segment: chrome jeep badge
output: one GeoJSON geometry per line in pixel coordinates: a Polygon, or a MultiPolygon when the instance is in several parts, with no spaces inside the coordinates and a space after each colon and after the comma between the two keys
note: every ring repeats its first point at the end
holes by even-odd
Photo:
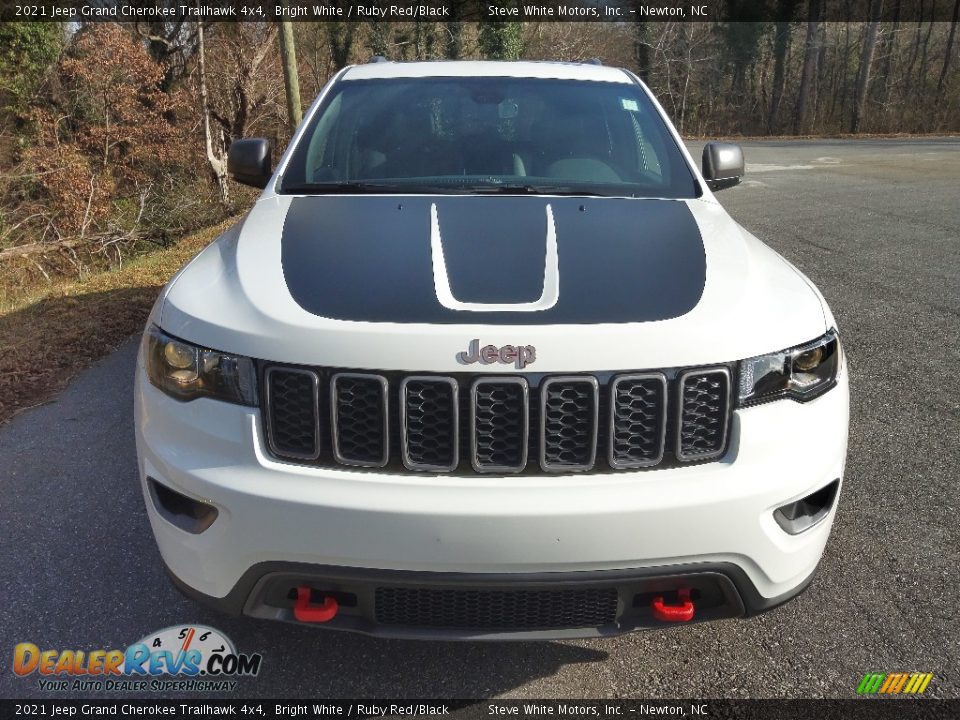
{"type": "Polygon", "coordinates": [[[536,360],[536,349],[533,345],[521,346],[506,345],[499,348],[493,345],[479,346],[479,339],[475,339],[470,342],[467,350],[459,352],[456,357],[458,362],[465,365],[479,362],[483,364],[491,364],[495,363],[508,364],[515,363],[516,369],[522,369],[536,360]]]}

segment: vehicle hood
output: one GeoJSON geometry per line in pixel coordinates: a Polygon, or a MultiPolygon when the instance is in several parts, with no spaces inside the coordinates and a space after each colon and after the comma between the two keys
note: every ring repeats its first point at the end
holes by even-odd
{"type": "MultiPolygon", "coordinates": [[[[250,214],[197,256],[170,282],[160,307],[159,323],[167,332],[207,347],[271,360],[338,367],[432,371],[462,370],[454,358],[475,338],[483,345],[534,345],[538,356],[533,371],[640,369],[726,362],[782,349],[816,338],[826,330],[825,309],[814,287],[785,260],[741,228],[714,201],[607,198],[487,196],[326,196],[269,196],[259,200],[250,214]]],[[[483,371],[516,372],[511,366],[498,364],[483,371]]]]}

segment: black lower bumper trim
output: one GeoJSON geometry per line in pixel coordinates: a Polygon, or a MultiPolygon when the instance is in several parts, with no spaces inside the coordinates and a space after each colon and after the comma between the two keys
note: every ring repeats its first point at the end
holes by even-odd
{"type": "Polygon", "coordinates": [[[348,568],[283,562],[264,562],[250,568],[226,597],[218,598],[199,593],[167,570],[178,589],[196,602],[227,614],[294,622],[293,609],[296,587],[309,586],[317,596],[334,596],[341,607],[335,618],[321,626],[378,636],[445,639],[547,639],[609,636],[646,628],[668,627],[677,624],[656,620],[650,607],[653,597],[662,596],[670,604],[682,587],[689,590],[697,608],[693,622],[758,615],[794,598],[810,586],[814,573],[788,593],[774,598],[762,597],[741,567],[728,563],[698,563],[629,570],[507,574],[445,573],[348,568]],[[616,610],[602,616],[578,608],[577,598],[594,597],[596,592],[617,594],[616,610]],[[435,604],[430,609],[385,607],[382,598],[397,597],[398,590],[435,604]],[[530,608],[541,597],[550,599],[550,606],[530,608]],[[554,611],[565,598],[571,601],[554,611]]]}

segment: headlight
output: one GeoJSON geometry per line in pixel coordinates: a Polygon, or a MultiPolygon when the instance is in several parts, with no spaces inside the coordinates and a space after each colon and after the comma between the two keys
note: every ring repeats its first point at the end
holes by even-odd
{"type": "Polygon", "coordinates": [[[741,406],[755,404],[776,398],[787,397],[803,402],[818,396],[834,386],[841,364],[841,349],[839,339],[835,331],[831,330],[821,338],[811,343],[783,351],[740,361],[739,401],[741,406]]]}
{"type": "Polygon", "coordinates": [[[144,355],[148,376],[152,384],[178,400],[188,401],[200,397],[209,397],[233,403],[252,406],[257,405],[256,380],[254,363],[248,358],[205,349],[169,336],[156,327],[152,325],[146,332],[144,340],[144,355]]]}

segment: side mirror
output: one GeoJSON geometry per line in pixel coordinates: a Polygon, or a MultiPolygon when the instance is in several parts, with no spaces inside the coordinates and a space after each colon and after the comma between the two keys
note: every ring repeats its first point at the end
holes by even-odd
{"type": "Polygon", "coordinates": [[[702,159],[702,170],[703,176],[711,190],[717,191],[738,185],[745,172],[745,165],[742,148],[738,144],[715,142],[709,142],[704,147],[702,159]]]}
{"type": "Polygon", "coordinates": [[[270,142],[263,138],[251,138],[237,140],[231,143],[228,153],[227,168],[229,175],[237,182],[262,189],[266,186],[272,174],[271,149],[270,142]]]}

